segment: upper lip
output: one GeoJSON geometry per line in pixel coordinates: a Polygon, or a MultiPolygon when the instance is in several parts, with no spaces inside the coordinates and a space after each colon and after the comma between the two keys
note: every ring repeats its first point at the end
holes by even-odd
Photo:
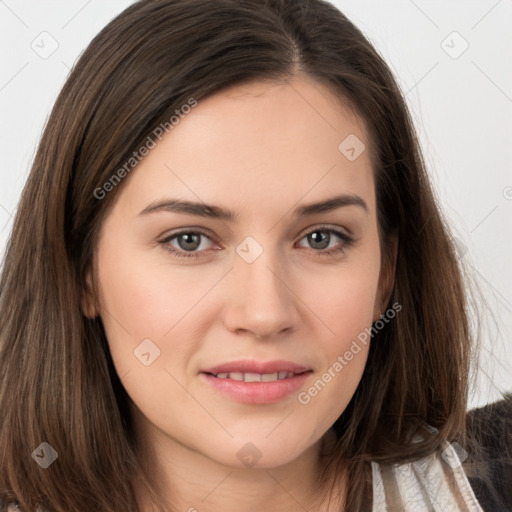
{"type": "Polygon", "coordinates": [[[277,372],[286,372],[303,373],[312,369],[289,361],[279,360],[265,362],[252,360],[239,360],[221,364],[202,370],[203,373],[208,373],[212,374],[238,372],[245,373],[271,374],[277,372]]]}

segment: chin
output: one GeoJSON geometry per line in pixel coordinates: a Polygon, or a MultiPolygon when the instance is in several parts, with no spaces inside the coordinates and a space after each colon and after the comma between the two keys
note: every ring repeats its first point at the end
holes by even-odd
{"type": "MultiPolygon", "coordinates": [[[[275,439],[271,439],[272,433],[269,438],[257,438],[248,436],[242,439],[238,438],[233,439],[229,446],[221,453],[216,454],[213,458],[219,462],[228,466],[240,469],[271,469],[280,467],[292,462],[300,456],[308,447],[306,446],[302,447],[293,437],[287,436],[285,440],[277,435],[275,439]]],[[[305,436],[299,436],[299,439],[303,440],[305,436]]]]}

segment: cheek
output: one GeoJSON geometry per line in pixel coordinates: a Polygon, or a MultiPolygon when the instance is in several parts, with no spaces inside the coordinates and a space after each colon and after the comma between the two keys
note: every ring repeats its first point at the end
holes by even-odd
{"type": "Polygon", "coordinates": [[[340,265],[336,272],[326,274],[321,278],[317,275],[313,281],[313,275],[309,281],[310,285],[304,289],[304,297],[308,297],[307,304],[324,325],[326,329],[326,340],[331,339],[333,348],[342,349],[347,342],[367,327],[371,325],[377,293],[379,270],[377,263],[372,261],[367,264],[340,265]]]}
{"type": "Polygon", "coordinates": [[[322,354],[322,364],[317,370],[316,379],[298,395],[298,401],[310,417],[323,418],[316,426],[318,433],[330,427],[343,412],[356,391],[364,371],[369,349],[373,307],[376,289],[374,276],[363,283],[357,273],[353,273],[342,285],[325,287],[327,293],[319,295],[316,301],[316,310],[325,325],[325,335],[318,338],[318,347],[322,354]]]}
{"type": "MultiPolygon", "coordinates": [[[[155,263],[155,257],[151,260],[145,252],[129,248],[125,251],[115,249],[110,245],[105,245],[99,256],[99,279],[101,291],[100,298],[107,322],[116,333],[120,329],[134,340],[148,338],[162,338],[176,326],[196,307],[215,281],[215,275],[207,274],[198,267],[191,273],[190,268],[168,265],[164,263],[155,263]]],[[[146,253],[161,250],[156,248],[146,253]]]]}
{"type": "Polygon", "coordinates": [[[171,367],[171,362],[187,356],[179,352],[193,350],[191,344],[173,345],[173,350],[169,350],[169,340],[176,338],[172,335],[186,322],[188,312],[192,310],[204,293],[205,283],[201,283],[200,276],[176,272],[169,278],[170,270],[163,265],[150,264],[144,252],[136,250],[113,236],[101,246],[98,255],[98,280],[100,284],[100,293],[101,315],[111,353],[117,372],[121,379],[126,375],[126,387],[130,394],[136,394],[143,380],[149,378],[154,389],[160,389],[160,383],[154,380],[157,372],[164,381],[170,377],[162,369],[171,367]]]}
{"type": "Polygon", "coordinates": [[[340,266],[335,275],[327,275],[314,281],[315,285],[308,288],[309,292],[303,296],[308,298],[308,303],[315,314],[322,322],[324,335],[318,338],[319,349],[322,353],[322,366],[318,370],[318,378],[299,397],[299,402],[311,410],[311,414],[325,417],[327,426],[334,422],[343,411],[354,394],[365,368],[369,347],[374,305],[376,297],[379,271],[377,259],[372,259],[365,263],[340,266]]]}
{"type": "Polygon", "coordinates": [[[98,279],[100,286],[101,315],[115,368],[124,388],[134,403],[149,417],[156,419],[159,424],[165,425],[175,421],[175,412],[190,407],[188,395],[184,393],[179,383],[184,383],[185,363],[197,349],[201,339],[201,300],[215,281],[211,275],[208,279],[199,272],[181,271],[175,267],[171,273],[170,266],[149,264],[145,256],[132,249],[124,251],[121,244],[105,244],[99,252],[98,263],[98,279]]]}

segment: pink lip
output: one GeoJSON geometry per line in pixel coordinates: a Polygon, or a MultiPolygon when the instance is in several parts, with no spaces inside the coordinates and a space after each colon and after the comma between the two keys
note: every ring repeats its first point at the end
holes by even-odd
{"type": "Polygon", "coordinates": [[[250,404],[263,404],[274,403],[299,390],[309,376],[311,372],[304,373],[295,375],[292,377],[270,382],[250,382],[238,381],[227,378],[223,379],[207,373],[200,373],[201,377],[205,379],[208,384],[218,391],[229,396],[239,402],[250,404]]]}
{"type": "Polygon", "coordinates": [[[249,372],[253,373],[268,374],[282,371],[298,373],[302,373],[311,369],[289,361],[278,360],[266,362],[261,362],[253,360],[240,360],[226,363],[202,370],[202,372],[212,374],[238,372],[245,373],[249,372]]]}
{"type": "Polygon", "coordinates": [[[301,388],[312,372],[309,368],[287,361],[277,361],[263,362],[243,360],[223,364],[203,370],[200,375],[214,389],[241,403],[254,404],[264,404],[275,403],[301,388]],[[227,378],[218,378],[213,374],[235,372],[268,374],[282,371],[297,373],[292,377],[270,382],[250,382],[238,381],[227,378]]]}

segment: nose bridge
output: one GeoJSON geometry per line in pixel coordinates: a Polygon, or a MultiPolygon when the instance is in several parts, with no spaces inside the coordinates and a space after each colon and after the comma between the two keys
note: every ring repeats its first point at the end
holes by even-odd
{"type": "Polygon", "coordinates": [[[283,286],[282,278],[279,278],[279,256],[275,251],[267,249],[253,262],[248,263],[239,257],[236,264],[239,270],[238,275],[247,285],[247,294],[248,298],[254,298],[258,299],[262,293],[269,300],[274,300],[278,298],[285,299],[282,288],[283,286]]]}
{"type": "Polygon", "coordinates": [[[226,320],[230,329],[237,330],[252,331],[257,337],[267,337],[286,329],[295,328],[300,319],[293,293],[289,290],[290,284],[286,283],[289,275],[284,269],[279,251],[271,245],[268,236],[264,246],[259,244],[254,238],[249,237],[237,247],[232,276],[232,285],[235,289],[228,299],[228,312],[226,320]]]}

